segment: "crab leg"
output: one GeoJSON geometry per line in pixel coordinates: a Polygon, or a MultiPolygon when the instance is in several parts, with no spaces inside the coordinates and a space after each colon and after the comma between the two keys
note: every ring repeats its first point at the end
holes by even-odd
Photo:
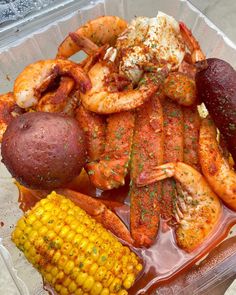
{"type": "Polygon", "coordinates": [[[97,113],[93,113],[85,109],[82,104],[76,109],[76,119],[80,124],[80,125],[84,131],[86,137],[86,141],[88,157],[88,161],[90,162],[99,160],[102,155],[104,151],[105,141],[105,128],[106,130],[105,119],[100,115],[95,114],[97,113]]]}
{"type": "Polygon", "coordinates": [[[77,205],[84,210],[97,221],[103,224],[105,228],[111,231],[115,235],[125,241],[131,244],[133,243],[130,233],[126,227],[116,214],[108,209],[105,204],[98,200],[89,196],[67,189],[57,189],[56,192],[63,195],[73,201],[77,205]]]}
{"type": "Polygon", "coordinates": [[[197,106],[190,107],[192,108],[187,107],[183,108],[184,122],[184,162],[199,171],[200,171],[200,166],[198,154],[199,137],[200,125],[200,117],[197,108],[197,106]]]}
{"type": "Polygon", "coordinates": [[[128,172],[129,163],[133,136],[134,122],[134,114],[131,112],[120,112],[122,113],[113,114],[108,117],[107,122],[106,136],[105,143],[106,143],[104,152],[101,157],[99,161],[91,162],[86,165],[86,170],[89,176],[91,181],[95,187],[106,190],[118,187],[125,184],[125,177],[128,172]]]}
{"type": "MultiPolygon", "coordinates": [[[[183,114],[181,106],[166,97],[162,102],[163,109],[164,123],[164,163],[172,162],[183,161],[183,148],[184,144],[183,129],[183,114]]],[[[174,179],[165,179],[160,185],[162,186],[160,203],[161,215],[164,219],[171,219],[173,215],[174,206],[174,201],[176,197],[176,184],[174,179]]]]}
{"type": "Polygon", "coordinates": [[[163,117],[162,108],[157,95],[154,95],[151,100],[145,103],[137,112],[135,128],[134,139],[131,161],[131,185],[130,190],[131,206],[130,210],[131,228],[131,234],[137,246],[150,246],[154,241],[158,232],[159,222],[159,202],[158,198],[160,191],[160,184],[155,183],[155,184],[148,185],[142,188],[137,187],[136,181],[140,174],[140,173],[151,170],[155,165],[159,165],[163,163],[163,117]]]}

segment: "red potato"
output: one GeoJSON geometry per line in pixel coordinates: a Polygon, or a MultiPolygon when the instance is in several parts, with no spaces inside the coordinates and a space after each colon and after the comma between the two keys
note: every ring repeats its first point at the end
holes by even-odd
{"type": "Polygon", "coordinates": [[[52,189],[60,187],[72,180],[75,176],[79,174],[85,163],[85,158],[86,154],[83,131],[75,119],[59,114],[53,113],[36,112],[32,113],[27,113],[16,118],[10,123],[3,137],[2,146],[2,161],[6,166],[11,174],[17,181],[26,186],[35,189],[52,189]]]}
{"type": "Polygon", "coordinates": [[[208,58],[207,61],[208,67],[200,71],[196,74],[196,83],[198,94],[200,98],[205,104],[215,124],[220,131],[224,137],[227,143],[228,148],[231,153],[234,160],[236,163],[236,71],[226,62],[222,60],[215,58],[208,58]]]}

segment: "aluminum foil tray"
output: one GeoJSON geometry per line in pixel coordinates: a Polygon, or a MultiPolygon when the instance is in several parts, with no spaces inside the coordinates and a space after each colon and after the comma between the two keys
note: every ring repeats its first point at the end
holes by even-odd
{"type": "MultiPolygon", "coordinates": [[[[160,10],[174,17],[178,20],[182,20],[189,26],[200,43],[203,50],[208,57],[218,57],[226,60],[236,69],[236,45],[227,38],[220,30],[189,2],[185,0],[108,0],[91,2],[85,1],[64,1],[65,5],[56,6],[54,10],[49,9],[47,13],[38,13],[17,22],[13,30],[11,24],[0,29],[0,92],[3,93],[11,90],[15,79],[25,66],[37,60],[55,57],[57,47],[69,31],[74,30],[88,20],[101,15],[117,15],[129,20],[140,15],[152,17],[160,10]]],[[[0,266],[0,295],[42,295],[48,293],[43,289],[42,278],[27,261],[10,240],[10,235],[15,223],[23,213],[18,207],[18,193],[12,179],[3,164],[0,164],[0,266]],[[8,273],[8,278],[4,275],[8,273]]],[[[162,293],[161,288],[156,294],[203,294],[224,280],[234,276],[236,272],[236,254],[229,251],[222,262],[214,267],[190,284],[186,280],[181,290],[171,286],[167,293],[162,293]]]]}

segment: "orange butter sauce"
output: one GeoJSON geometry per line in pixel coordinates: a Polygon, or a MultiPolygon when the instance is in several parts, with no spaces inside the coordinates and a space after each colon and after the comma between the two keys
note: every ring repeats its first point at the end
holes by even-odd
{"type": "MultiPolygon", "coordinates": [[[[132,248],[143,259],[144,268],[142,272],[132,288],[129,290],[129,294],[151,294],[159,285],[170,282],[173,278],[182,273],[195,264],[201,258],[218,245],[228,234],[231,228],[236,222],[236,213],[229,209],[224,204],[220,220],[213,233],[203,244],[191,253],[185,252],[176,245],[174,229],[170,227],[166,221],[161,219],[159,227],[159,232],[155,242],[149,249],[143,248],[142,249],[132,248]]],[[[119,216],[125,224],[129,227],[129,199],[128,197],[129,185],[108,191],[102,191],[97,189],[91,185],[86,173],[83,171],[80,176],[75,179],[65,187],[66,196],[69,197],[70,190],[76,191],[94,197],[99,198],[105,205],[119,216]]],[[[24,212],[33,207],[36,202],[47,195],[51,191],[41,190],[31,190],[22,186],[17,184],[19,189],[19,201],[20,207],[24,212]]],[[[53,294],[52,290],[46,283],[44,288],[53,294]]],[[[59,193],[63,193],[63,188],[55,191],[59,193]]],[[[75,201],[74,196],[72,201],[75,201]]]]}

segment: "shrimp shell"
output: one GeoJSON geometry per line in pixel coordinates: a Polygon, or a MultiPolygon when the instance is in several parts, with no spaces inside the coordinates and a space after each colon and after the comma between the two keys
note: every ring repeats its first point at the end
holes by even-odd
{"type": "Polygon", "coordinates": [[[220,150],[219,145],[216,139],[216,129],[212,120],[208,117],[202,121],[200,130],[199,149],[199,154],[200,162],[203,173],[207,180],[210,185],[215,192],[228,206],[234,210],[236,210],[236,175],[235,171],[231,168],[227,160],[223,156],[220,150]]]}
{"type": "MultiPolygon", "coordinates": [[[[103,16],[98,18],[97,18],[88,22],[81,27],[77,29],[75,33],[81,36],[89,39],[98,46],[101,46],[107,44],[114,45],[118,36],[127,28],[127,22],[124,20],[116,16],[103,16]]],[[[83,49],[82,47],[78,46],[78,44],[72,40],[70,35],[65,38],[58,48],[57,58],[64,58],[64,59],[68,58],[77,52],[83,49]]]]}
{"type": "Polygon", "coordinates": [[[75,82],[77,88],[84,92],[92,87],[89,79],[81,67],[71,61],[63,60],[57,59],[59,60],[42,60],[29,65],[23,70],[15,80],[14,89],[14,94],[15,100],[18,105],[23,108],[28,108],[33,106],[38,103],[40,94],[45,91],[47,87],[50,83],[52,79],[55,79],[55,76],[62,75],[69,76],[73,78],[75,82]]]}
{"type": "Polygon", "coordinates": [[[107,114],[130,110],[138,107],[151,97],[157,90],[160,85],[163,81],[166,75],[166,69],[163,69],[160,73],[152,74],[151,78],[148,76],[144,78],[140,82],[140,86],[136,89],[130,89],[121,91],[111,92],[107,89],[109,88],[104,85],[105,78],[110,76],[111,72],[109,66],[104,63],[99,62],[92,67],[88,74],[92,84],[92,88],[84,94],[81,93],[81,101],[85,108],[91,111],[102,114],[107,114]]]}
{"type": "Polygon", "coordinates": [[[213,191],[204,178],[199,172],[187,164],[180,162],[172,162],[160,166],[147,173],[142,173],[137,181],[137,185],[144,186],[170,177],[174,177],[176,181],[180,184],[183,194],[177,196],[177,202],[179,197],[184,199],[186,210],[181,210],[179,205],[176,213],[179,218],[176,230],[176,238],[178,246],[188,252],[195,250],[198,247],[210,236],[218,223],[221,216],[222,210],[221,202],[217,196],[213,191]]]}

